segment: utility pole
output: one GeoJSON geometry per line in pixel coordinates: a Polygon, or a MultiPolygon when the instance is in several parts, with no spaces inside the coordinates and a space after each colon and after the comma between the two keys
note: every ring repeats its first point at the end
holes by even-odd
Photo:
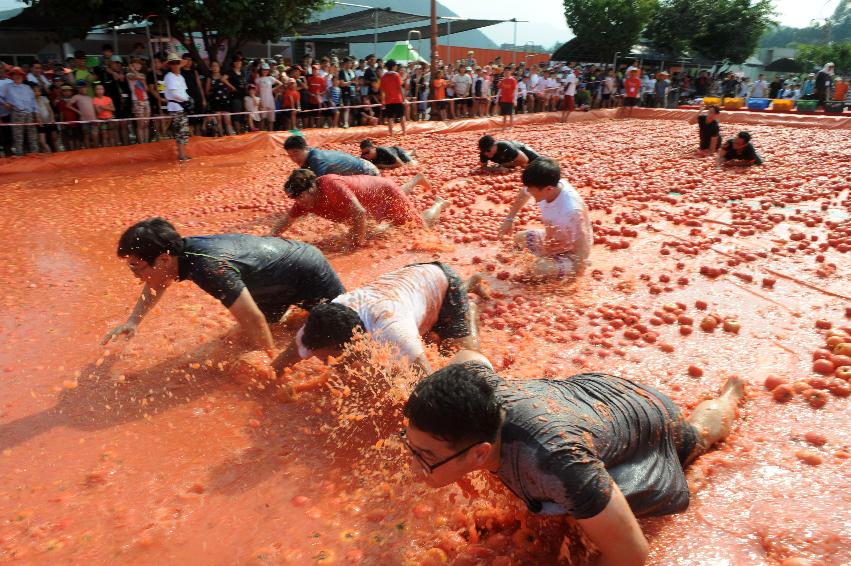
{"type": "Polygon", "coordinates": [[[437,70],[437,61],[439,57],[438,48],[438,32],[436,8],[437,4],[436,0],[431,0],[431,35],[430,39],[431,59],[431,76],[433,81],[436,76],[437,70]]]}

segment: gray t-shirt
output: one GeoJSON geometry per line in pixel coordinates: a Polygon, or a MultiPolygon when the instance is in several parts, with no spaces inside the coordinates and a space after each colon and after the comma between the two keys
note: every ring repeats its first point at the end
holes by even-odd
{"type": "Polygon", "coordinates": [[[544,515],[569,514],[579,519],[594,517],[604,509],[610,500],[612,479],[619,486],[636,516],[663,515],[682,511],[688,507],[689,493],[682,465],[696,444],[697,433],[668,398],[656,390],[621,378],[599,374],[582,374],[561,380],[505,380],[491,373],[489,380],[506,415],[501,434],[501,461],[498,475],[508,488],[525,502],[531,512],[544,515]]]}

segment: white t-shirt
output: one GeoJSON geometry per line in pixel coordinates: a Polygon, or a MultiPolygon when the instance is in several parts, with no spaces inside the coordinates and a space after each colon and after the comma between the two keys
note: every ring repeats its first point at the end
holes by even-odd
{"type": "Polygon", "coordinates": [[[182,75],[169,72],[164,76],[165,92],[165,96],[168,101],[167,108],[168,111],[181,111],[184,109],[178,102],[188,100],[189,96],[187,92],[187,85],[182,75]]]}
{"type": "Polygon", "coordinates": [[[762,80],[758,80],[754,82],[753,87],[752,96],[755,98],[764,98],[765,92],[767,85],[766,81],[762,80]]]}
{"type": "Polygon", "coordinates": [[[554,96],[558,94],[559,83],[555,78],[550,77],[544,81],[545,83],[545,87],[548,93],[554,96]]]}
{"type": "Polygon", "coordinates": [[[470,96],[472,84],[472,78],[467,74],[462,75],[457,73],[452,79],[455,95],[459,97],[465,97],[470,96]]]}
{"type": "MultiPolygon", "coordinates": [[[[412,361],[424,354],[425,349],[421,339],[436,323],[449,285],[446,275],[440,267],[430,264],[408,266],[381,276],[373,282],[337,297],[332,302],[344,305],[357,312],[370,336],[381,343],[388,343],[397,347],[400,355],[412,361]]],[[[303,327],[295,337],[301,359],[307,359],[313,355],[301,342],[303,327]]]]}
{"type": "Polygon", "coordinates": [[[554,239],[561,244],[561,252],[567,252],[577,260],[584,260],[589,256],[593,242],[593,232],[589,212],[580,194],[567,180],[561,179],[558,185],[561,191],[558,197],[552,202],[542,201],[537,203],[545,226],[555,229],[554,239]]]}
{"type": "Polygon", "coordinates": [[[565,96],[575,96],[578,80],[574,73],[569,73],[565,79],[566,86],[565,89],[565,96]]]}

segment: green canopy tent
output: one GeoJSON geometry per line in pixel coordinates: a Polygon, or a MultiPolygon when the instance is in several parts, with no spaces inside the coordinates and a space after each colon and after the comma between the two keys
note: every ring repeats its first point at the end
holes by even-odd
{"type": "Polygon", "coordinates": [[[399,64],[404,65],[410,62],[427,62],[412,46],[408,41],[398,41],[383,58],[385,62],[391,59],[395,60],[399,64]]]}

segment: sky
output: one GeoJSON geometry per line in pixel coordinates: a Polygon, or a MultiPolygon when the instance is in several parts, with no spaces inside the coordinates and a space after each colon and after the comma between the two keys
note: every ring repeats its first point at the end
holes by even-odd
{"type": "MultiPolygon", "coordinates": [[[[488,19],[508,19],[529,20],[529,23],[517,22],[517,44],[522,45],[528,42],[550,47],[557,42],[562,43],[573,37],[564,20],[562,0],[533,0],[526,4],[534,9],[523,10],[523,3],[516,0],[439,0],[445,5],[462,17],[488,19]]],[[[812,19],[823,19],[832,15],[840,0],[774,0],[778,20],[781,24],[796,27],[807,27],[812,19]]],[[[513,42],[514,27],[512,23],[504,23],[481,30],[498,44],[513,42]]],[[[0,10],[21,7],[21,3],[14,0],[0,0],[0,10]]],[[[358,0],[357,3],[382,7],[392,3],[385,0],[358,0]]],[[[426,11],[428,7],[428,0],[421,0],[426,11]]]]}

